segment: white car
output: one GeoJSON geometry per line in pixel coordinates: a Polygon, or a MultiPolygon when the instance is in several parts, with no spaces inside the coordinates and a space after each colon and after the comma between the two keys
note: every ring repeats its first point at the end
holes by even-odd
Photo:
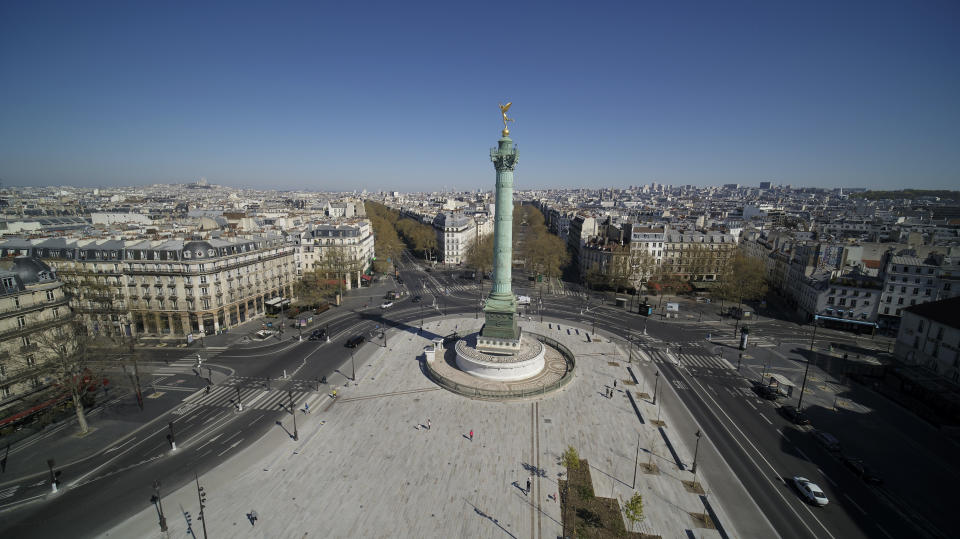
{"type": "Polygon", "coordinates": [[[381,308],[384,309],[394,306],[392,301],[388,301],[381,304],[381,308]]]}
{"type": "Polygon", "coordinates": [[[824,506],[828,504],[828,499],[822,490],[818,485],[803,477],[799,476],[794,476],[792,479],[793,484],[804,498],[809,502],[818,506],[824,506]]]}

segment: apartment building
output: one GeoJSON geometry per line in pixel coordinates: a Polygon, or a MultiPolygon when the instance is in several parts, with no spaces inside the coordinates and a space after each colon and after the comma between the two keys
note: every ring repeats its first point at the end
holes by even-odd
{"type": "Polygon", "coordinates": [[[454,265],[464,263],[467,250],[476,239],[479,232],[473,219],[461,213],[442,212],[437,214],[433,221],[433,225],[436,231],[438,248],[440,255],[439,263],[454,265]]]}
{"type": "Polygon", "coordinates": [[[296,272],[298,276],[310,271],[319,270],[329,274],[331,279],[342,279],[346,290],[360,286],[361,280],[369,280],[374,256],[374,238],[372,226],[369,220],[363,219],[344,223],[311,225],[304,231],[296,234],[297,249],[296,254],[296,272]]]}
{"type": "Polygon", "coordinates": [[[882,319],[891,327],[895,327],[904,309],[911,306],[935,301],[941,285],[938,273],[939,266],[931,259],[923,260],[915,256],[891,256],[886,267],[884,287],[881,299],[880,314],[882,319]]]}
{"type": "Polygon", "coordinates": [[[922,367],[954,383],[960,383],[960,318],[956,315],[960,307],[960,298],[952,298],[947,300],[922,304],[904,308],[894,353],[899,360],[907,364],[922,367]]]}
{"type": "Polygon", "coordinates": [[[0,260],[0,412],[41,391],[49,384],[49,379],[44,373],[50,368],[49,361],[57,352],[50,344],[55,342],[55,332],[73,319],[63,284],[53,269],[42,261],[29,257],[21,256],[0,260]]]}
{"type": "Polygon", "coordinates": [[[272,307],[291,300],[296,276],[295,247],[278,237],[260,237],[251,239],[165,240],[70,240],[59,238],[32,240],[11,240],[0,243],[0,256],[31,256],[41,259],[57,271],[69,292],[74,313],[82,318],[90,332],[120,335],[176,335],[187,336],[212,334],[265,314],[272,307]]]}

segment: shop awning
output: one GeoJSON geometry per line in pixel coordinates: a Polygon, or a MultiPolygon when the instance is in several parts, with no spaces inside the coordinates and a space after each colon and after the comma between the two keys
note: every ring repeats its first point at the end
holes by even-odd
{"type": "Polygon", "coordinates": [[[371,281],[372,279],[373,278],[369,275],[363,274],[362,276],[361,274],[361,279],[368,281],[371,281]]]}

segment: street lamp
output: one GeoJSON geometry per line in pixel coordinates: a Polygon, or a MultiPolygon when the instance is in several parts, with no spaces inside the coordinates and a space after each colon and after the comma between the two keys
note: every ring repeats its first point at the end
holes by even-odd
{"type": "Polygon", "coordinates": [[[800,412],[804,393],[805,386],[809,369],[811,358],[815,353],[814,349],[817,326],[818,315],[814,315],[813,325],[813,329],[810,346],[810,356],[808,356],[806,364],[801,388],[797,408],[797,412],[800,412]]]}
{"type": "Polygon", "coordinates": [[[174,424],[172,420],[168,424],[170,433],[167,436],[167,440],[171,447],[171,451],[176,451],[176,446],[174,432],[174,424]]]}
{"type": "Polygon", "coordinates": [[[695,433],[696,439],[697,437],[695,448],[695,453],[692,468],[692,472],[694,476],[694,484],[696,484],[697,457],[698,453],[699,444],[701,437],[701,431],[699,430],[695,433]]]}
{"type": "Polygon", "coordinates": [[[153,485],[154,495],[152,496],[150,501],[154,504],[157,510],[159,519],[160,531],[164,533],[168,531],[166,520],[163,512],[160,494],[160,488],[161,484],[160,480],[154,480],[153,485]]]}
{"type": "Polygon", "coordinates": [[[655,376],[655,385],[653,399],[652,405],[656,405],[657,397],[657,393],[659,378],[659,371],[656,371],[655,376]]]}
{"type": "Polygon", "coordinates": [[[53,493],[57,493],[60,482],[59,478],[61,473],[60,471],[54,471],[55,462],[54,459],[48,459],[47,462],[50,471],[51,491],[53,493]]]}
{"type": "Polygon", "coordinates": [[[294,430],[293,437],[294,441],[298,441],[298,432],[296,422],[296,411],[292,391],[288,391],[290,402],[290,406],[291,412],[293,416],[293,424],[294,430]]]}
{"type": "Polygon", "coordinates": [[[206,498],[206,494],[203,488],[199,484],[198,477],[195,472],[195,478],[196,484],[198,491],[198,497],[200,505],[199,520],[201,521],[204,534],[204,539],[207,539],[207,534],[205,522],[204,513],[206,498]]]}

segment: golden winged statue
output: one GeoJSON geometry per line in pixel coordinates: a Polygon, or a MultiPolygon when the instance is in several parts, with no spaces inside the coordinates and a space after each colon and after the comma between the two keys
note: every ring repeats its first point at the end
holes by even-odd
{"type": "Polygon", "coordinates": [[[504,128],[502,133],[504,137],[509,135],[509,131],[507,127],[507,122],[512,122],[515,120],[507,117],[507,111],[511,108],[512,102],[509,102],[505,105],[500,104],[499,107],[501,111],[504,127],[504,128]]]}

